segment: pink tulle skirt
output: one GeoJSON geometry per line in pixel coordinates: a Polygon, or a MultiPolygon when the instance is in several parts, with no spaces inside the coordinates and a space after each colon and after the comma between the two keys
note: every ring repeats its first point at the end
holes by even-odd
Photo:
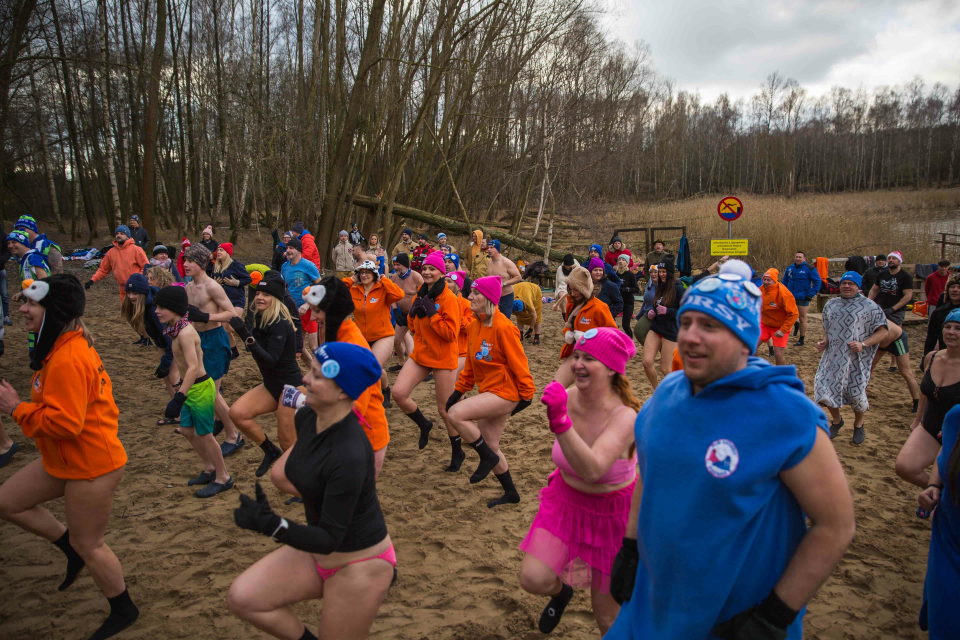
{"type": "Polygon", "coordinates": [[[614,560],[621,546],[629,514],[635,481],[623,489],[603,494],[587,494],[571,488],[556,469],[549,477],[547,486],[541,490],[539,508],[526,537],[518,548],[548,565],[565,583],[578,588],[593,588],[605,593],[609,592],[610,577],[614,560]]]}

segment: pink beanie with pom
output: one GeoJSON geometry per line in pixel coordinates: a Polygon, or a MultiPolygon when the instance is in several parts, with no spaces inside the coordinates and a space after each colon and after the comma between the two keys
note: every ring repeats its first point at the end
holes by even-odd
{"type": "Polygon", "coordinates": [[[574,350],[583,351],[596,359],[615,372],[625,375],[626,363],[635,355],[636,351],[633,341],[618,329],[610,327],[588,329],[581,337],[577,343],[574,350]]]}
{"type": "Polygon", "coordinates": [[[486,276],[474,280],[472,284],[473,290],[482,295],[489,300],[495,305],[499,304],[502,292],[502,280],[500,276],[486,276]]]}

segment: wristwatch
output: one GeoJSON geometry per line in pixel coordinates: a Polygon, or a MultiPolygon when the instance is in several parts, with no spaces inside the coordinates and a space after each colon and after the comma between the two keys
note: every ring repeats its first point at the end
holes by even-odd
{"type": "Polygon", "coordinates": [[[281,522],[275,531],[271,534],[271,538],[276,542],[281,543],[282,534],[285,534],[288,529],[288,523],[285,518],[281,518],[281,522]]]}

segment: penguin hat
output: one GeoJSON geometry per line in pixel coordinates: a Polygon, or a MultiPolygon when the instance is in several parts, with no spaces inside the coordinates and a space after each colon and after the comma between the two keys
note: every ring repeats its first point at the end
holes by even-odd
{"type": "Polygon", "coordinates": [[[324,326],[325,342],[335,342],[337,338],[337,333],[343,321],[354,313],[355,307],[350,290],[344,282],[334,276],[327,276],[318,283],[305,288],[303,292],[303,299],[311,306],[323,312],[325,317],[324,326]]]}
{"type": "Polygon", "coordinates": [[[62,332],[69,323],[83,316],[85,307],[85,294],[82,284],[75,276],[68,274],[55,274],[43,279],[35,280],[23,280],[23,296],[43,307],[45,311],[41,326],[37,334],[35,347],[31,356],[30,366],[35,372],[42,369],[44,361],[49,355],[62,332]]]}

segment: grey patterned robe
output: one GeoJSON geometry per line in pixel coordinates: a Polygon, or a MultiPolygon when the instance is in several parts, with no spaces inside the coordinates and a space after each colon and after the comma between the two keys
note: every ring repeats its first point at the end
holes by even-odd
{"type": "Polygon", "coordinates": [[[871,346],[858,353],[853,353],[846,344],[853,341],[863,342],[875,333],[878,328],[886,326],[887,319],[878,304],[860,294],[850,299],[839,297],[832,299],[825,305],[822,316],[824,330],[828,345],[822,356],[815,378],[814,391],[814,402],[838,409],[843,405],[849,405],[857,412],[865,412],[869,407],[866,390],[870,375],[871,365],[878,346],[871,346]]]}

